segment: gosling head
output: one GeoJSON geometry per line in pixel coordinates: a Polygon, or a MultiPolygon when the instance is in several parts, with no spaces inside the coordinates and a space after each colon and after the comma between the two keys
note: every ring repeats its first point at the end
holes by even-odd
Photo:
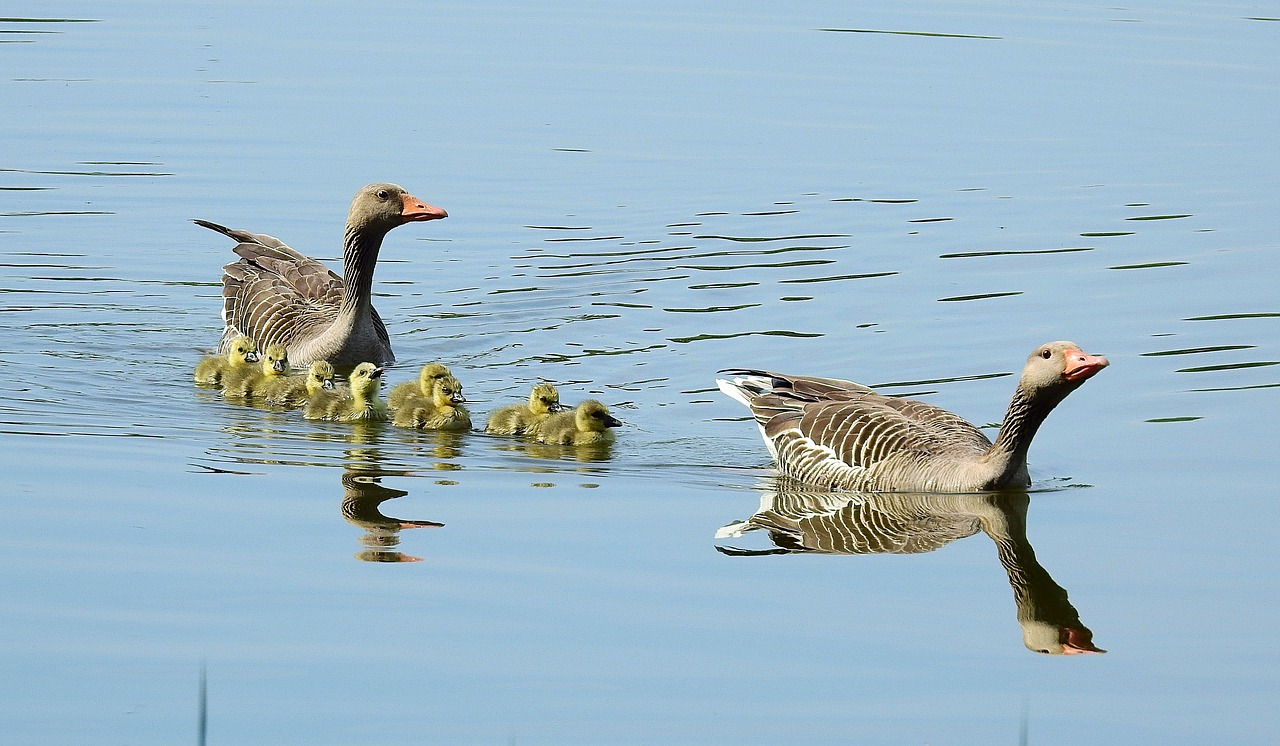
{"type": "Polygon", "coordinates": [[[270,376],[277,376],[285,373],[289,367],[287,351],[284,345],[276,343],[268,346],[262,358],[262,370],[265,375],[270,376]]]}
{"type": "Polygon", "coordinates": [[[606,406],[597,400],[586,400],[578,405],[575,415],[575,423],[579,431],[588,432],[602,432],[609,428],[621,426],[622,422],[611,416],[606,406]]]}
{"type": "Polygon", "coordinates": [[[540,383],[533,387],[529,398],[528,405],[531,412],[541,415],[564,411],[568,408],[560,403],[558,391],[555,386],[549,383],[540,383]]]}
{"type": "Polygon", "coordinates": [[[249,363],[257,362],[259,358],[256,343],[251,339],[244,336],[240,336],[233,340],[228,351],[228,360],[233,365],[241,365],[249,363]]]}
{"type": "Polygon", "coordinates": [[[462,386],[458,380],[450,374],[436,380],[433,390],[433,401],[436,406],[441,408],[454,406],[466,402],[462,392],[462,386]]]}
{"type": "Polygon", "coordinates": [[[349,382],[353,397],[369,399],[376,397],[380,387],[381,379],[384,369],[373,364],[366,362],[358,365],[349,376],[349,382]]]}
{"type": "Polygon", "coordinates": [[[328,361],[320,360],[312,363],[308,371],[306,386],[309,395],[322,390],[333,390],[335,386],[334,380],[335,374],[334,367],[328,361]]]}
{"type": "Polygon", "coordinates": [[[434,388],[435,382],[447,376],[451,375],[450,369],[441,363],[433,362],[424,365],[420,371],[419,382],[422,393],[429,396],[434,388]]]}

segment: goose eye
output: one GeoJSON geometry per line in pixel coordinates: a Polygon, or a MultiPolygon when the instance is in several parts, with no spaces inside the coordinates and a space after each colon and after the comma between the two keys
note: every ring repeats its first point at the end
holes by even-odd
{"type": "Polygon", "coordinates": [[[376,196],[381,200],[387,200],[390,196],[388,191],[384,189],[377,190],[376,196]]]}
{"type": "Polygon", "coordinates": [[[1041,351],[1040,356],[1044,359],[1049,360],[1052,356],[1052,350],[1046,348],[1041,351]]]}

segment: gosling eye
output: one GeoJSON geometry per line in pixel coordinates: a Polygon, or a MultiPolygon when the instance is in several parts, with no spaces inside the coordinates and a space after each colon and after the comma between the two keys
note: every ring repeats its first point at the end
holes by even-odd
{"type": "Polygon", "coordinates": [[[1047,360],[1052,357],[1052,352],[1049,348],[1045,348],[1041,350],[1040,355],[1042,358],[1047,360]]]}
{"type": "Polygon", "coordinates": [[[379,189],[376,194],[377,198],[384,201],[389,199],[389,192],[385,189],[379,189]]]}

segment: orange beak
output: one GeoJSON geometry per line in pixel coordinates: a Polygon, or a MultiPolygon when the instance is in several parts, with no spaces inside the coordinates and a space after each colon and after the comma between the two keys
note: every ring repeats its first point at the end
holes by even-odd
{"type": "Polygon", "coordinates": [[[447,212],[443,209],[432,206],[405,192],[402,196],[403,201],[402,218],[404,222],[411,222],[424,221],[448,217],[447,212]]]}
{"type": "Polygon", "coordinates": [[[1065,351],[1066,364],[1063,373],[1068,381],[1082,381],[1091,377],[1110,364],[1106,357],[1089,355],[1076,348],[1065,351]]]}

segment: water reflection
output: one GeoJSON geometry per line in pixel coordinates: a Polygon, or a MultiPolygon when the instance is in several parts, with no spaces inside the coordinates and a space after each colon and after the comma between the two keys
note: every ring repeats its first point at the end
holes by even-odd
{"type": "Polygon", "coordinates": [[[813,492],[790,480],[773,479],[762,489],[761,508],[750,518],[730,524],[717,531],[716,539],[738,538],[752,531],[766,531],[773,546],[762,550],[717,545],[717,551],[734,557],[800,553],[846,554],[912,554],[929,552],[982,531],[996,543],[998,558],[1007,573],[1026,647],[1035,652],[1060,655],[1106,652],[1093,645],[1093,633],[1081,621],[1066,592],[1038,562],[1025,530],[1030,497],[1024,493],[952,494],[813,492]]]}
{"type": "MultiPolygon", "coordinates": [[[[382,514],[381,505],[386,501],[408,495],[407,491],[383,486],[378,482],[382,474],[362,466],[350,468],[343,472],[342,481],[344,492],[341,508],[343,519],[366,532],[358,539],[365,548],[354,555],[357,559],[368,562],[396,563],[422,561],[420,557],[408,555],[398,551],[400,530],[422,528],[439,528],[445,524],[432,521],[395,518],[382,514]]],[[[352,455],[362,461],[370,456],[370,452],[357,452],[352,455]]]]}

